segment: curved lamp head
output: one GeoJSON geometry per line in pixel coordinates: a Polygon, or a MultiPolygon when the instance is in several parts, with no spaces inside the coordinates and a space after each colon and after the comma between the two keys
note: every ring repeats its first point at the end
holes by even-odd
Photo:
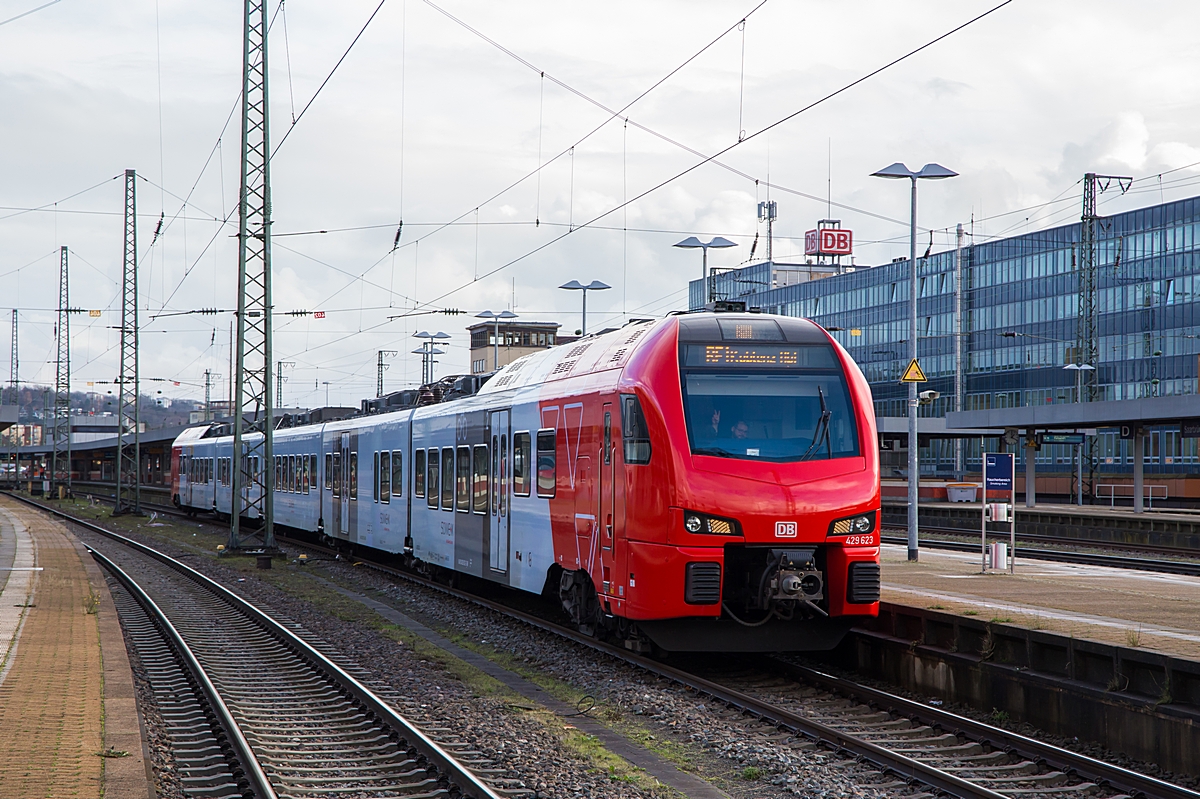
{"type": "Polygon", "coordinates": [[[737,246],[737,244],[729,240],[719,236],[716,236],[705,246],[711,248],[728,248],[737,246]]]}
{"type": "Polygon", "coordinates": [[[900,178],[921,179],[942,179],[958,176],[956,172],[935,163],[926,164],[919,172],[914,172],[901,162],[896,162],[872,174],[870,176],[896,179],[900,178]]]}

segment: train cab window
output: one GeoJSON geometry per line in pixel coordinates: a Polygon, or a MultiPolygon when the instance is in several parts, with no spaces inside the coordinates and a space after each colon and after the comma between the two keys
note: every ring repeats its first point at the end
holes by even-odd
{"type": "Polygon", "coordinates": [[[634,394],[622,394],[621,398],[623,445],[623,456],[626,464],[644,465],[650,463],[651,453],[651,443],[645,417],[638,399],[634,394]]]}
{"type": "Polygon", "coordinates": [[[403,464],[401,451],[392,451],[391,456],[391,475],[390,492],[392,496],[399,498],[403,496],[403,464]]]}
{"type": "Polygon", "coordinates": [[[358,461],[357,452],[351,452],[348,454],[349,462],[347,479],[348,487],[349,499],[356,500],[358,495],[358,461]]]}
{"type": "Polygon", "coordinates": [[[440,492],[439,487],[440,463],[439,450],[430,447],[428,454],[426,473],[426,490],[428,507],[435,509],[439,507],[440,492]]]}
{"type": "Polygon", "coordinates": [[[341,496],[342,490],[342,465],[340,452],[334,452],[332,455],[332,470],[333,474],[332,485],[333,496],[337,497],[341,496]]]}
{"type": "Polygon", "coordinates": [[[475,445],[473,452],[472,471],[472,485],[473,511],[478,514],[487,514],[488,510],[489,490],[489,460],[488,445],[475,445]]]}
{"type": "Polygon", "coordinates": [[[450,447],[442,448],[441,477],[441,509],[447,511],[452,511],[454,507],[455,491],[455,464],[454,449],[450,447]]]}
{"type": "Polygon", "coordinates": [[[456,476],[456,503],[458,512],[469,512],[471,508],[471,498],[472,486],[471,479],[472,461],[470,447],[462,446],[457,449],[456,476]]]}
{"type": "Polygon", "coordinates": [[[331,453],[325,453],[325,460],[324,487],[327,491],[332,488],[333,465],[332,460],[333,457],[331,453]]]}
{"type": "Polygon", "coordinates": [[[426,490],[426,454],[425,450],[421,449],[414,452],[413,477],[414,483],[413,492],[413,496],[419,498],[425,496],[426,490]]]}
{"type": "Polygon", "coordinates": [[[378,476],[376,480],[377,486],[377,495],[378,501],[382,503],[390,503],[391,493],[391,460],[390,455],[387,451],[375,454],[377,472],[378,476]]]}
{"type": "Polygon", "coordinates": [[[519,496],[529,496],[531,492],[531,436],[529,432],[519,432],[513,434],[513,459],[512,472],[513,494],[519,496]]]}
{"type": "Polygon", "coordinates": [[[548,429],[537,431],[537,493],[539,497],[554,497],[556,489],[556,429],[548,429]]]}

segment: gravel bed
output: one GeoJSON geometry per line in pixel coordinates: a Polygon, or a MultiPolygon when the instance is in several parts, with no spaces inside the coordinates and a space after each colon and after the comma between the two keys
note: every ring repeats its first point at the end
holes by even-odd
{"type": "MultiPolygon", "coordinates": [[[[535,790],[538,796],[568,799],[579,797],[609,797],[619,799],[669,796],[669,790],[642,790],[636,785],[598,771],[563,745],[558,736],[542,722],[503,698],[478,695],[451,673],[374,629],[330,616],[310,602],[293,597],[273,585],[151,536],[134,531],[128,536],[158,548],[228,586],[281,619],[300,620],[310,636],[321,639],[340,654],[339,662],[372,671],[372,679],[399,695],[398,711],[421,728],[448,730],[521,781],[519,786],[535,790]]],[[[104,540],[79,530],[80,537],[104,550],[104,540]]],[[[169,761],[163,761],[164,771],[169,771],[169,761]]],[[[436,737],[448,737],[442,731],[436,737]]]]}
{"type": "Polygon", "coordinates": [[[436,627],[451,630],[515,659],[519,669],[544,674],[594,697],[600,706],[591,714],[610,723],[635,722],[660,739],[688,751],[703,775],[724,777],[723,789],[735,796],[769,797],[802,795],[808,797],[841,796],[881,797],[896,794],[869,787],[884,780],[882,775],[824,751],[806,751],[801,742],[791,739],[779,740],[776,728],[751,720],[732,720],[719,717],[725,706],[698,699],[675,684],[660,679],[616,659],[467,602],[450,597],[370,571],[334,562],[323,562],[319,565],[337,582],[381,594],[406,613],[436,627]]]}

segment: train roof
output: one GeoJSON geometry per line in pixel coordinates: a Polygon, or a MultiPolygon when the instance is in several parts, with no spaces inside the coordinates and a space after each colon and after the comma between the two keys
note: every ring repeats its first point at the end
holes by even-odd
{"type": "Polygon", "coordinates": [[[671,323],[670,319],[632,322],[619,329],[588,337],[522,357],[503,367],[479,390],[482,395],[560,380],[579,375],[623,368],[633,353],[655,326],[671,323]]]}

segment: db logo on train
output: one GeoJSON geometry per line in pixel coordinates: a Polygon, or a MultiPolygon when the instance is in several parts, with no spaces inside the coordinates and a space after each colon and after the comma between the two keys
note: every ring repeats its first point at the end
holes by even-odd
{"type": "Polygon", "coordinates": [[[775,524],[775,536],[778,538],[793,538],[797,536],[797,522],[777,521],[775,524]]]}

